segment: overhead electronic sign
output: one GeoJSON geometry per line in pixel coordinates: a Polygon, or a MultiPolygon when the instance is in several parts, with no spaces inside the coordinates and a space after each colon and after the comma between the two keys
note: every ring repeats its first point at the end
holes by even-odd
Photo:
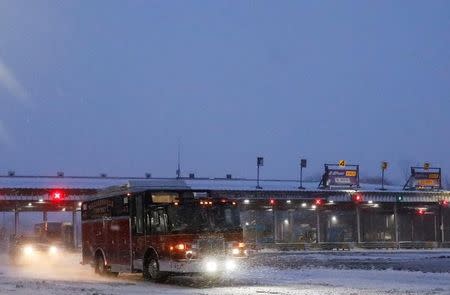
{"type": "Polygon", "coordinates": [[[319,187],[325,188],[338,187],[355,188],[359,187],[359,165],[347,165],[346,162],[344,167],[342,164],[343,160],[338,164],[325,164],[325,171],[320,182],[319,187]]]}
{"type": "Polygon", "coordinates": [[[441,177],[441,168],[431,168],[428,163],[425,163],[429,165],[424,165],[424,167],[411,167],[411,174],[407,182],[404,187],[404,189],[429,190],[440,189],[442,188],[441,177]]]}

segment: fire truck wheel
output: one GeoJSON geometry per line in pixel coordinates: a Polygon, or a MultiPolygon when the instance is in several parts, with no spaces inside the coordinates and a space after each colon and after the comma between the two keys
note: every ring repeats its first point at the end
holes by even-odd
{"type": "Polygon", "coordinates": [[[143,273],[144,279],[155,282],[163,282],[167,279],[168,275],[164,273],[159,270],[159,264],[157,258],[153,257],[149,257],[145,259],[143,273]]]}
{"type": "Polygon", "coordinates": [[[96,273],[102,276],[115,277],[117,277],[119,273],[117,272],[112,272],[108,270],[105,266],[104,259],[102,255],[98,255],[96,259],[95,270],[96,273]]]}
{"type": "Polygon", "coordinates": [[[98,255],[96,258],[95,269],[95,273],[99,274],[100,275],[106,275],[106,269],[104,259],[102,255],[98,255]]]}

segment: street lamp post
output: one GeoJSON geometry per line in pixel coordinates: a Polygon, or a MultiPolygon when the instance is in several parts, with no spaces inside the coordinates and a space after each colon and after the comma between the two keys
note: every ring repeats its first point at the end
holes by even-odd
{"type": "Polygon", "coordinates": [[[304,189],[303,184],[302,186],[303,182],[303,168],[306,168],[307,166],[307,160],[305,159],[301,159],[300,162],[300,187],[299,185],[298,189],[304,189]]]}
{"type": "Polygon", "coordinates": [[[384,177],[385,171],[388,167],[388,162],[384,161],[381,164],[381,174],[382,172],[381,179],[381,190],[387,190],[384,187],[384,177]]]}
{"type": "Polygon", "coordinates": [[[264,165],[264,158],[262,157],[257,157],[257,184],[256,188],[258,189],[262,189],[262,187],[261,187],[259,182],[260,174],[260,167],[264,165]]]}

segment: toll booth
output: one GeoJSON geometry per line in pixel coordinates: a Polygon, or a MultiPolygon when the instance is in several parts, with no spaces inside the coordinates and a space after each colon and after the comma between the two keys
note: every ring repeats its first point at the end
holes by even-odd
{"type": "MultiPolygon", "coordinates": [[[[37,214],[42,217],[35,220],[34,224],[39,224],[35,230],[40,231],[47,231],[49,226],[48,214],[56,212],[66,212],[72,215],[71,226],[76,225],[70,230],[71,236],[70,241],[75,248],[78,245],[79,235],[77,228],[79,228],[79,211],[82,202],[92,196],[100,189],[104,187],[115,183],[114,180],[98,177],[88,178],[84,177],[44,176],[23,176],[9,175],[0,177],[0,249],[3,245],[7,245],[10,238],[20,234],[20,228],[21,218],[29,214],[37,214]]],[[[69,230],[63,229],[66,241],[67,243],[69,230]]]]}

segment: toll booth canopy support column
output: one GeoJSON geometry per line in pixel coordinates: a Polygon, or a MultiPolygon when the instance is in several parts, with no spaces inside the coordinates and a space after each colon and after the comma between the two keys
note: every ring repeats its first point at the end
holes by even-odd
{"type": "Polygon", "coordinates": [[[357,243],[360,244],[361,242],[361,232],[360,215],[360,209],[358,205],[356,205],[356,214],[357,230],[357,243]]]}
{"type": "Polygon", "coordinates": [[[318,207],[316,210],[316,243],[320,243],[321,239],[320,232],[320,213],[318,207]]]}
{"type": "Polygon", "coordinates": [[[275,207],[275,206],[272,207],[273,223],[273,243],[276,243],[278,239],[278,230],[277,217],[277,213],[275,207]]]}
{"type": "Polygon", "coordinates": [[[288,212],[288,218],[289,238],[289,242],[295,242],[294,234],[293,230],[294,226],[294,212],[295,211],[291,210],[289,211],[288,212]]]}
{"type": "Polygon", "coordinates": [[[16,207],[14,214],[15,219],[14,226],[14,235],[16,236],[18,234],[19,224],[19,212],[16,207]]]}
{"type": "Polygon", "coordinates": [[[73,245],[74,249],[76,249],[78,245],[77,236],[77,232],[76,215],[76,210],[72,211],[72,221],[73,239],[73,245]]]}
{"type": "Polygon", "coordinates": [[[445,236],[444,219],[444,211],[441,207],[440,212],[440,221],[441,237],[441,242],[444,243],[445,241],[445,236]]]}
{"type": "Polygon", "coordinates": [[[47,211],[43,211],[43,215],[44,229],[47,234],[48,228],[48,216],[47,211]]]}
{"type": "Polygon", "coordinates": [[[398,249],[399,247],[399,235],[398,218],[398,212],[397,203],[395,203],[394,206],[394,222],[395,236],[395,240],[397,247],[398,249]]]}
{"type": "Polygon", "coordinates": [[[438,242],[438,230],[437,228],[438,224],[437,220],[437,216],[435,214],[434,219],[434,241],[437,242],[438,242]]]}

